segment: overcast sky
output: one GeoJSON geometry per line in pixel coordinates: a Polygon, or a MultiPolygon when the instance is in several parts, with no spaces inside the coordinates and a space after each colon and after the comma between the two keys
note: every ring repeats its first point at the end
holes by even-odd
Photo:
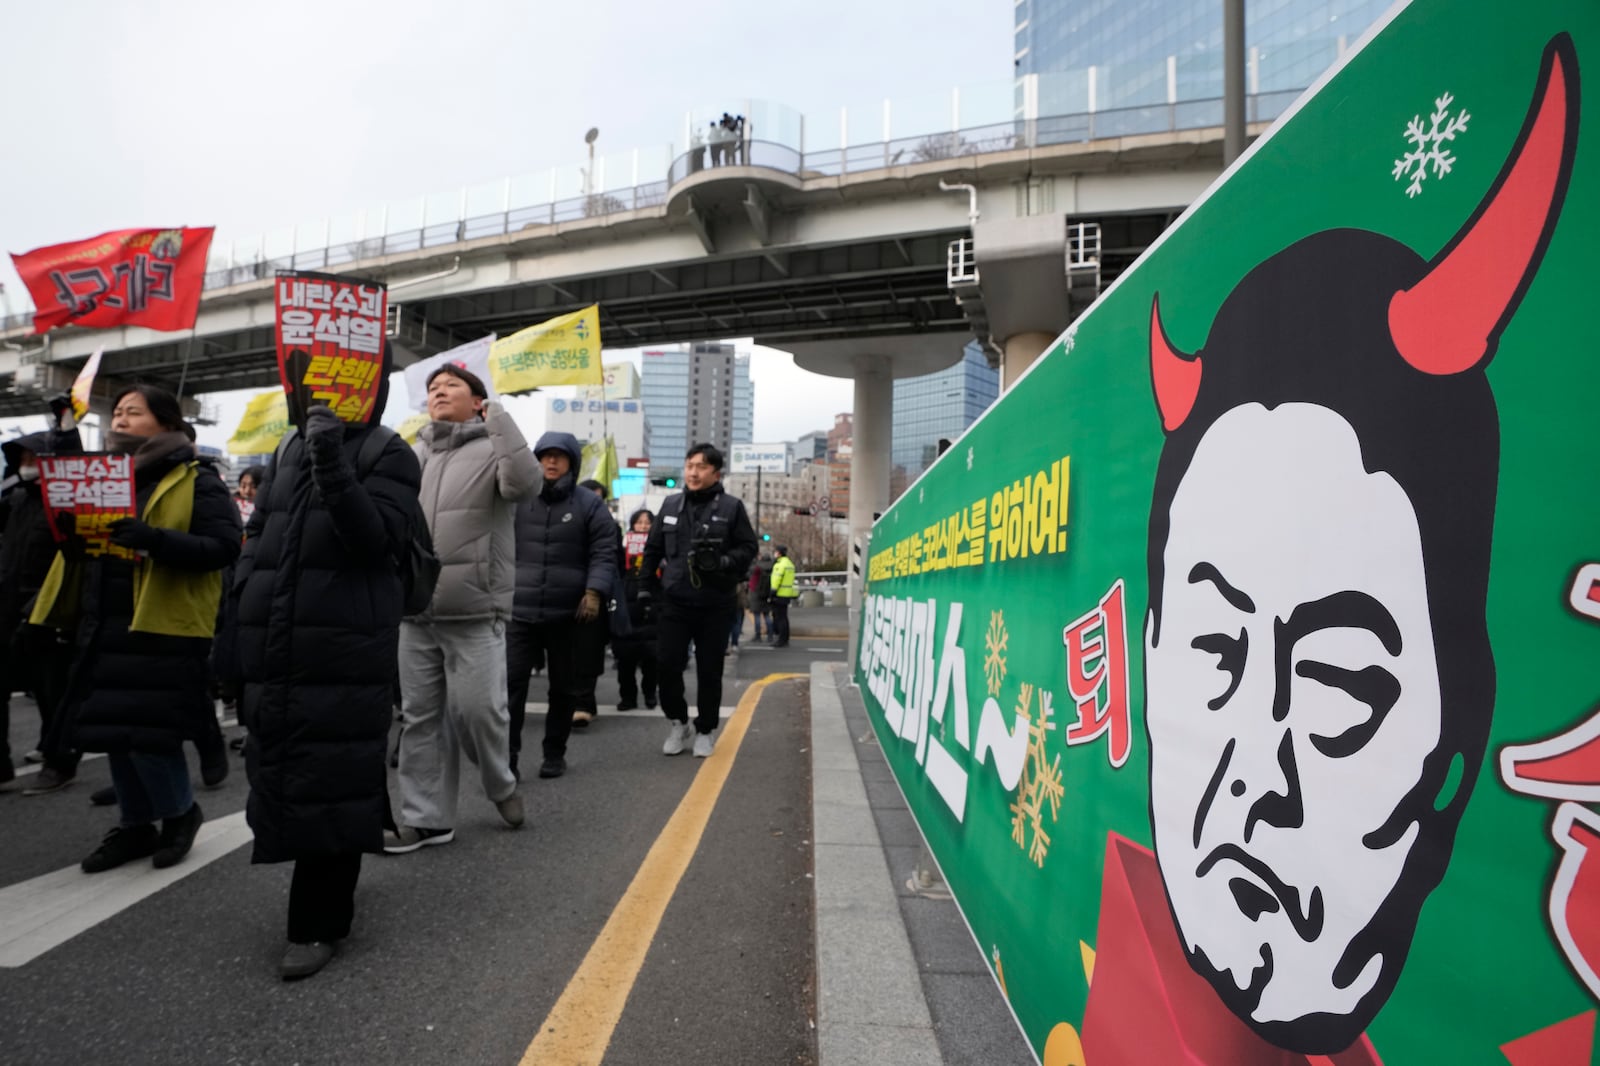
{"type": "MultiPolygon", "coordinates": [[[[682,142],[686,111],[757,99],[783,103],[806,115],[808,144],[837,139],[839,109],[851,107],[851,131],[879,121],[884,98],[906,103],[895,114],[929,113],[952,87],[1003,84],[1011,76],[1012,0],[812,0],[804,5],[701,2],[499,0],[228,3],[211,0],[82,0],[64,4],[13,4],[4,17],[6,53],[0,69],[8,150],[0,168],[0,248],[11,253],[133,226],[216,225],[218,244],[429,194],[457,203],[459,189],[582,162],[586,129],[599,127],[599,153],[611,157],[682,142]]],[[[758,348],[754,361],[757,438],[778,441],[824,425],[851,404],[850,383],[799,372],[784,354],[758,348]]],[[[217,445],[231,432],[243,399],[224,395],[222,424],[201,438],[217,445]]],[[[21,288],[6,259],[0,275],[17,310],[21,288]]],[[[516,411],[531,433],[543,422],[530,401],[516,411]]]]}

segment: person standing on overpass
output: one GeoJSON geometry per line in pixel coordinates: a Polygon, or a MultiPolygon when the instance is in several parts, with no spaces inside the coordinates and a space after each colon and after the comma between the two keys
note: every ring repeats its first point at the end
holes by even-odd
{"type": "Polygon", "coordinates": [[[769,630],[775,638],[772,646],[776,648],[788,646],[790,641],[788,611],[798,593],[795,583],[795,565],[789,557],[787,545],[776,545],[777,558],[773,565],[770,579],[772,615],[769,630]]]}

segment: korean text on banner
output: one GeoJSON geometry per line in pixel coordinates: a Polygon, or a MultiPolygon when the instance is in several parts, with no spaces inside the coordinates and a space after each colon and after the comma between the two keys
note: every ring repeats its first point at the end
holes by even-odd
{"type": "Polygon", "coordinates": [[[135,558],[135,552],[109,543],[109,528],[115,521],[136,516],[132,462],[131,455],[107,453],[86,453],[69,456],[41,457],[39,461],[42,492],[51,528],[59,542],[67,539],[63,515],[71,516],[71,532],[83,541],[85,552],[91,556],[110,555],[122,558],[135,558]]]}
{"type": "Polygon", "coordinates": [[[96,348],[75,379],[70,391],[71,402],[74,419],[81,421],[88,412],[93,385],[102,361],[104,346],[96,348]]]}
{"type": "Polygon", "coordinates": [[[495,342],[490,351],[491,384],[499,393],[512,394],[552,385],[602,385],[601,344],[598,305],[591,305],[582,310],[548,320],[495,342]]]}
{"type": "Polygon", "coordinates": [[[250,399],[235,431],[225,445],[232,455],[263,455],[273,452],[288,429],[289,417],[286,395],[281,388],[260,393],[250,399]]]}
{"type": "Polygon", "coordinates": [[[425,412],[427,404],[427,381],[440,365],[451,364],[471,372],[483,382],[488,393],[487,399],[494,400],[499,397],[491,378],[489,357],[490,350],[496,339],[494,333],[420,361],[404,370],[407,391],[413,408],[425,412]]]}
{"type": "Polygon", "coordinates": [[[1389,12],[1134,263],[873,525],[854,664],[871,730],[927,845],[1038,1060],[1099,1066],[1434,1066],[1441,1063],[1592,1064],[1600,974],[1600,498],[1583,472],[1600,468],[1600,362],[1586,345],[1600,204],[1600,128],[1592,105],[1600,67],[1600,5],[1591,0],[1409,0],[1389,12]]]}
{"type": "Polygon", "coordinates": [[[310,406],[321,404],[330,407],[344,421],[356,423],[368,422],[383,382],[383,349],[387,308],[387,292],[384,283],[306,272],[284,272],[277,274],[275,292],[277,353],[281,380],[290,398],[291,417],[300,418],[310,406]]]}
{"type": "Polygon", "coordinates": [[[37,334],[68,324],[91,328],[133,325],[163,331],[187,329],[195,324],[213,228],[128,229],[12,255],[13,263],[35,303],[34,329],[37,334]]]}

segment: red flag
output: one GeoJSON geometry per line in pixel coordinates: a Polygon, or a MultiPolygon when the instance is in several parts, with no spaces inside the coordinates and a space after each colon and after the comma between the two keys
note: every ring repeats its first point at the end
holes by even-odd
{"type": "Polygon", "coordinates": [[[189,328],[195,324],[213,228],[120,230],[89,239],[46,247],[12,257],[17,271],[31,294],[36,308],[34,323],[37,334],[67,324],[96,328],[135,324],[164,332],[189,328]]]}

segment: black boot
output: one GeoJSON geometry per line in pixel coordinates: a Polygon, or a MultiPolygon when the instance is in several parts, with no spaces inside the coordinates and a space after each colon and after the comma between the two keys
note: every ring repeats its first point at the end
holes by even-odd
{"type": "Polygon", "coordinates": [[[86,873],[97,873],[112,869],[134,860],[148,856],[156,851],[161,841],[160,835],[152,824],[127,827],[119,826],[109,831],[97,849],[81,862],[81,869],[86,873]]]}
{"type": "Polygon", "coordinates": [[[153,855],[153,866],[157,868],[170,867],[182,860],[192,848],[197,833],[203,821],[203,815],[199,803],[194,803],[186,813],[176,818],[163,820],[160,836],[160,845],[153,855]]]}
{"type": "Polygon", "coordinates": [[[229,774],[230,766],[225,745],[220,733],[213,739],[203,739],[196,744],[200,759],[201,777],[203,785],[208,788],[218,788],[229,774]]]}

